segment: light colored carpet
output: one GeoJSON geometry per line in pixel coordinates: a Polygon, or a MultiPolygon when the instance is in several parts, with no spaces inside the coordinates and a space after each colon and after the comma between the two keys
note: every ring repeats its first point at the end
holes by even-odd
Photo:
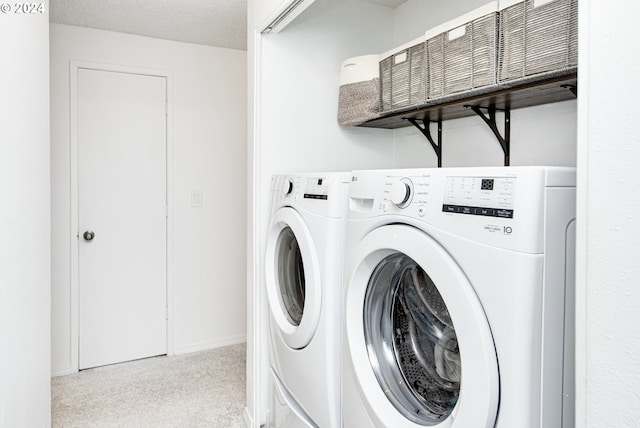
{"type": "Polygon", "coordinates": [[[242,416],[246,404],[246,372],[245,343],[212,350],[170,357],[157,357],[85,370],[77,374],[52,378],[52,427],[213,427],[236,428],[245,427],[242,416]]]}

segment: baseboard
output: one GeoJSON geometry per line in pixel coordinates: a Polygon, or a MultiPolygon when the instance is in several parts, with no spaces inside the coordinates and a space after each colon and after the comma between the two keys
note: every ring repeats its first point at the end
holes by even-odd
{"type": "Polygon", "coordinates": [[[246,335],[239,335],[210,341],[206,341],[182,345],[174,345],[174,354],[177,355],[213,349],[237,344],[246,343],[246,335]]]}
{"type": "Polygon", "coordinates": [[[249,407],[245,407],[243,414],[243,418],[246,426],[248,428],[253,428],[253,420],[248,408],[249,407]]]}
{"type": "Polygon", "coordinates": [[[77,373],[78,371],[70,367],[59,368],[53,368],[52,366],[51,373],[51,378],[56,377],[68,375],[77,373]]]}
{"type": "MultiPolygon", "coordinates": [[[[207,341],[179,346],[175,346],[174,353],[176,355],[208,350],[237,344],[246,343],[246,335],[239,335],[241,336],[236,336],[224,338],[212,341],[207,341]]],[[[64,367],[52,367],[51,372],[51,378],[78,373],[79,371],[69,366],[64,367]]]]}

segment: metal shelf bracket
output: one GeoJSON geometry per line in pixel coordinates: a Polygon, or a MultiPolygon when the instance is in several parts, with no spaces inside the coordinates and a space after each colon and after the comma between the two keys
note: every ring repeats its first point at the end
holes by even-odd
{"type": "Polygon", "coordinates": [[[422,133],[426,137],[434,151],[436,155],[437,159],[437,165],[439,168],[442,167],[442,119],[440,119],[436,122],[427,119],[405,118],[408,121],[422,133]],[[432,137],[430,128],[431,123],[437,123],[437,143],[432,137]],[[418,123],[419,120],[422,124],[418,123]]]}
{"type": "Polygon", "coordinates": [[[510,109],[497,109],[494,107],[486,107],[466,105],[464,106],[474,111],[489,127],[497,139],[504,153],[504,165],[509,167],[510,161],[510,109]],[[500,111],[504,112],[504,137],[500,132],[497,126],[496,119],[496,111],[500,111]],[[483,109],[488,112],[488,116],[484,113],[483,109]]]}
{"type": "Polygon", "coordinates": [[[577,82],[575,85],[567,84],[565,84],[561,85],[562,88],[569,89],[574,96],[577,97],[577,82]]]}

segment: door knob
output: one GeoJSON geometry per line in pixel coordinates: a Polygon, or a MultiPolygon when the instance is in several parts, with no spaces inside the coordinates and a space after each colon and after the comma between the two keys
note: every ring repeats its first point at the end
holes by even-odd
{"type": "Polygon", "coordinates": [[[87,241],[92,241],[95,236],[94,232],[92,231],[85,231],[83,235],[83,238],[87,241]]]}

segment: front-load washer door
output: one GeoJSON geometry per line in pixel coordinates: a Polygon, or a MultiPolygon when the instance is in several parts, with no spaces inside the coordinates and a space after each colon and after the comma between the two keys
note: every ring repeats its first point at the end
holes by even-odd
{"type": "Polygon", "coordinates": [[[271,315],[286,344],[293,349],[301,349],[308,345],[316,331],[319,322],[321,305],[321,278],[318,258],[311,234],[303,219],[294,208],[284,207],[275,212],[267,239],[265,262],[266,287],[271,315]]]}
{"type": "Polygon", "coordinates": [[[459,266],[446,250],[425,232],[406,225],[388,225],[372,231],[358,245],[349,264],[345,319],[348,345],[359,390],[373,421],[380,427],[416,427],[423,426],[459,428],[489,428],[495,425],[499,399],[499,383],[498,364],[493,339],[486,316],[472,286],[459,266]]]}

